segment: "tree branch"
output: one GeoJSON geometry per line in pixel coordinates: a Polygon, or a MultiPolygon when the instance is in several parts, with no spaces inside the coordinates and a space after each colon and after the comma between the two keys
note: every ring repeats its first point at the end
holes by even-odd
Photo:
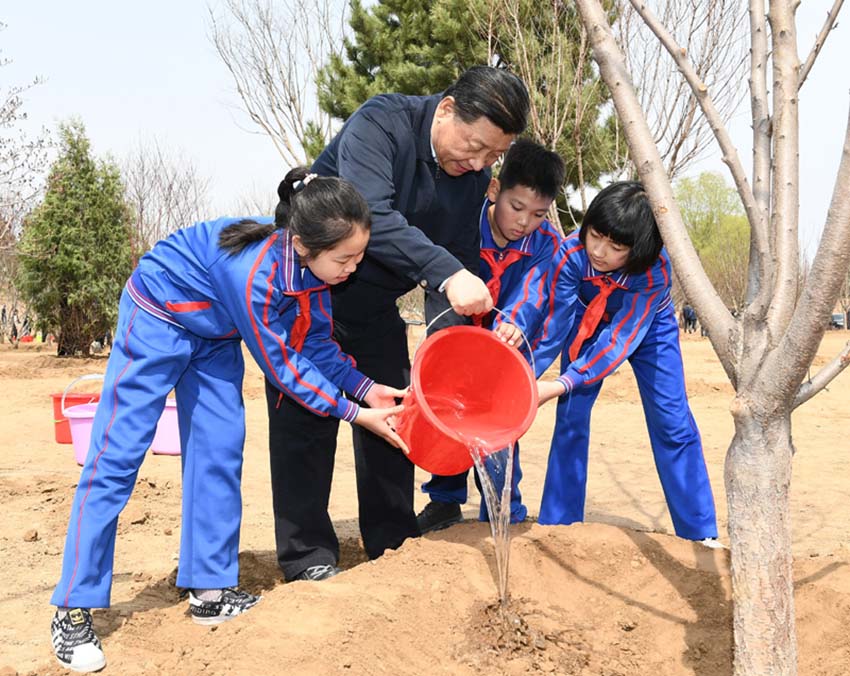
{"type": "Polygon", "coordinates": [[[766,215],[759,210],[736,149],[726,129],[723,121],[705,85],[700,79],[686,55],[686,51],[679,46],[674,38],[641,0],[630,0],[632,5],[669,53],[690,86],[692,92],[708,122],[721,149],[724,163],[728,166],[750,222],[755,234],[755,243],[757,248],[765,247],[767,228],[766,215]]]}
{"type": "Polygon", "coordinates": [[[810,399],[822,390],[850,364],[850,341],[848,341],[838,355],[811,378],[800,386],[795,399],[791,408],[796,408],[810,399]]]}
{"type": "Polygon", "coordinates": [[[587,31],[600,72],[610,91],[628,142],[631,157],[648,192],[659,227],[685,292],[708,327],[710,339],[726,372],[733,384],[737,382],[732,344],[736,326],[728,310],[712,286],[701,265],[696,252],[688,236],[677,205],[674,201],[670,184],[625,66],[624,58],[618,48],[601,6],[598,0],[577,0],[576,5],[587,31]]]}
{"type": "Polygon", "coordinates": [[[776,378],[781,391],[792,389],[800,382],[816,353],[817,348],[850,267],[850,120],[849,116],[842,152],[842,156],[823,233],[815,259],[787,331],[777,347],[768,358],[763,378],[776,378]]]}
{"type": "Polygon", "coordinates": [[[838,14],[840,10],[844,0],[835,0],[833,5],[827,15],[824,25],[819,33],[816,37],[815,42],[800,72],[798,88],[801,88],[813,66],[815,61],[821,50],[830,31],[835,27],[838,14]]]}
{"type": "Polygon", "coordinates": [[[777,273],[773,283],[771,303],[767,313],[767,324],[770,342],[775,341],[785,332],[796,304],[799,272],[799,118],[798,97],[799,61],[797,53],[797,37],[794,15],[796,0],[773,0],[768,17],[770,22],[773,48],[772,53],[773,97],[773,128],[774,138],[771,219],[771,230],[775,236],[775,256],[777,273]]]}

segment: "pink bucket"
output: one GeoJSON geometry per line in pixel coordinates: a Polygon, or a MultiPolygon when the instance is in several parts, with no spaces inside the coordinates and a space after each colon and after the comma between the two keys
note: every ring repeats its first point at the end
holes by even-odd
{"type": "MultiPolygon", "coordinates": [[[[75,458],[78,465],[84,464],[89,447],[94,416],[98,403],[87,403],[68,407],[64,409],[64,414],[69,423],[75,458]]],[[[154,454],[165,455],[180,455],[181,449],[180,445],[176,401],[172,399],[167,399],[166,404],[157,426],[154,438],[151,444],[151,450],[154,454]]]]}
{"type": "Polygon", "coordinates": [[[166,405],[158,422],[155,435],[151,445],[151,450],[154,454],[165,455],[180,455],[181,451],[176,400],[172,399],[166,399],[166,405]]]}
{"type": "Polygon", "coordinates": [[[75,459],[78,465],[84,464],[89,447],[94,416],[98,403],[86,403],[68,407],[64,409],[64,415],[68,419],[73,446],[75,459]]]}

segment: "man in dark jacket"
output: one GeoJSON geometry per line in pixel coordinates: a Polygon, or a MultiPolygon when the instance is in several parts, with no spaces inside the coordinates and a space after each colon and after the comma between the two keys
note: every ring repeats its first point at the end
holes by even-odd
{"type": "MultiPolygon", "coordinates": [[[[504,70],[482,66],[469,69],[445,93],[431,96],[379,95],[366,102],[351,117],[312,166],[315,173],[346,178],[364,195],[372,212],[372,234],[364,260],[348,282],[333,288],[334,335],[344,351],[354,357],[360,370],[380,382],[397,387],[408,385],[410,365],[405,324],[397,311],[396,300],[419,284],[425,289],[427,320],[449,306],[465,317],[492,309],[492,299],[484,283],[475,275],[479,257],[479,211],[490,177],[489,168],[525,128],[529,106],[528,94],[521,80],[504,70]]],[[[339,544],[327,509],[332,479],[338,421],[307,412],[267,383],[272,481],[278,560],[286,579],[322,580],[338,573],[339,544]]],[[[414,468],[406,456],[377,437],[355,428],[353,434],[361,532],[368,557],[375,558],[419,533],[413,508],[414,468]]]]}

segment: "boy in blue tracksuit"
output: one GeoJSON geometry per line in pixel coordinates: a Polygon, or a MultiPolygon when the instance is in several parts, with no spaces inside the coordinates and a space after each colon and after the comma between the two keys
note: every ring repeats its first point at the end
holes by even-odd
{"type": "Polygon", "coordinates": [[[279,188],[281,199],[275,219],[223,219],[198,224],[170,235],[142,258],[122,294],[117,329],[92,430],[91,443],[75,494],[64,554],[62,574],[51,601],[58,607],[51,626],[54,651],[61,664],[77,671],[95,671],[105,666],[105,657],[93,629],[89,608],[109,606],[117,519],[129,497],[170,390],[176,391],[182,453],[183,503],[178,586],[189,589],[190,614],[198,624],[216,624],[241,614],[261,600],[238,589],[238,546],[241,511],[240,481],[245,427],[241,386],[244,369],[240,337],[264,372],[283,391],[311,412],[362,424],[392,443],[400,442],[388,423],[400,407],[368,410],[341,396],[343,390],[373,406],[389,406],[404,392],[373,383],[332,340],[329,285],[344,281],[362,258],[369,236],[369,210],[352,185],[338,179],[317,179],[300,168],[290,172],[279,188]]]}
{"type": "Polygon", "coordinates": [[[670,295],[671,267],[646,194],[640,182],[628,181],[608,185],[592,200],[579,231],[565,239],[553,264],[549,287],[548,314],[535,341],[535,359],[538,378],[561,352],[561,375],[556,381],[539,383],[541,402],[559,396],[555,431],[551,446],[539,518],[540,524],[567,524],[584,519],[584,511],[591,410],[605,378],[628,358],[637,380],[656,465],[677,536],[716,545],[717,528],[714,503],[697,427],[687,401],[677,323],[670,295]]]}
{"type": "MultiPolygon", "coordinates": [[[[495,323],[497,334],[512,343],[519,329],[527,336],[535,335],[544,314],[545,289],[552,260],[562,238],[545,217],[553,201],[563,185],[565,172],[564,163],[557,154],[529,140],[521,139],[513,144],[506,155],[498,179],[492,179],[480,215],[480,255],[479,274],[490,290],[494,305],[505,314],[493,312],[478,318],[479,322],[488,327],[495,323]]],[[[423,533],[447,527],[462,520],[460,506],[467,500],[467,472],[453,476],[435,476],[421,487],[432,499],[417,517],[419,528],[423,533]]],[[[528,511],[522,501],[518,485],[522,476],[517,445],[513,458],[510,522],[517,523],[525,519],[528,511]]],[[[482,499],[479,518],[488,520],[486,504],[482,499]]]]}

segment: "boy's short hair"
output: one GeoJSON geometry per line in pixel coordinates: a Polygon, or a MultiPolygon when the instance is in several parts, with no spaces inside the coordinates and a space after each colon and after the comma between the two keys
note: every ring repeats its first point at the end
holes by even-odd
{"type": "Polygon", "coordinates": [[[500,188],[506,190],[519,185],[527,187],[543,197],[556,198],[565,181],[565,166],[561,157],[556,153],[528,139],[518,139],[510,147],[506,154],[498,177],[500,188]]]}
{"type": "Polygon", "coordinates": [[[642,184],[637,181],[622,181],[611,184],[598,193],[589,206],[584,216],[579,233],[580,242],[585,245],[587,228],[592,228],[598,233],[622,245],[631,247],[624,271],[630,274],[638,274],[646,272],[654,263],[659,255],[663,246],[663,241],[646,192],[642,184]]]}

